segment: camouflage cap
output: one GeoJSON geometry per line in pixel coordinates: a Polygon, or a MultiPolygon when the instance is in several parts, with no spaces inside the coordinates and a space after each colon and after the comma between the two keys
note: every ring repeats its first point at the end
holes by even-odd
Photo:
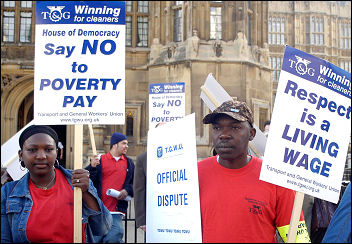
{"type": "Polygon", "coordinates": [[[216,117],[220,114],[225,114],[239,121],[248,121],[252,127],[253,125],[253,117],[252,113],[250,109],[245,102],[235,101],[230,100],[232,101],[227,101],[222,104],[218,107],[211,113],[207,115],[203,118],[203,123],[205,124],[209,124],[213,123],[216,117]]]}

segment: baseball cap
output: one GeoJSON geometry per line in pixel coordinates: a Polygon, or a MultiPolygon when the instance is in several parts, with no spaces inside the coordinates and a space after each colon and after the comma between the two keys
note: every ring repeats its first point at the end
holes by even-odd
{"type": "Polygon", "coordinates": [[[203,123],[206,124],[210,124],[214,122],[216,117],[221,114],[225,114],[231,117],[236,120],[241,121],[248,121],[252,127],[253,125],[253,117],[252,113],[250,109],[245,102],[237,101],[229,100],[231,101],[226,101],[223,103],[218,107],[211,113],[207,115],[203,118],[203,123]]]}

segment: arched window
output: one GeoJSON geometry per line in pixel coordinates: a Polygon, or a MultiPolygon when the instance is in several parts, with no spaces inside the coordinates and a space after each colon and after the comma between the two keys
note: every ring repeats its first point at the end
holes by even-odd
{"type": "Polygon", "coordinates": [[[133,136],[133,116],[131,112],[129,112],[126,119],[126,136],[133,136]]]}

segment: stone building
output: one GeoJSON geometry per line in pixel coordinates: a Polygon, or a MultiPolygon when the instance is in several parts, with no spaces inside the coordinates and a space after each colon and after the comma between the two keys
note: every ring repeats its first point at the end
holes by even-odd
{"type": "MultiPolygon", "coordinates": [[[[93,125],[98,154],[109,150],[110,136],[115,131],[126,133],[129,141],[129,156],[134,157],[146,150],[149,112],[148,99],[149,84],[160,83],[185,82],[186,104],[186,114],[196,113],[196,132],[198,160],[211,156],[211,145],[209,125],[202,125],[202,117],[210,111],[200,98],[200,89],[209,73],[213,74],[215,78],[234,99],[246,101],[254,112],[255,124],[263,130],[264,121],[270,119],[276,90],[278,73],[282,60],[285,44],[295,47],[323,58],[338,65],[342,64],[350,69],[351,58],[350,53],[351,34],[350,30],[350,2],[331,2],[313,2],[237,1],[126,1],[126,123],[122,125],[93,125]],[[323,19],[323,30],[311,27],[323,19]],[[323,34],[323,44],[316,40],[323,34]],[[342,43],[341,38],[347,41],[348,48],[342,43]],[[349,31],[345,32],[345,26],[349,27],[349,31]]],[[[1,31],[1,143],[5,142],[25,125],[33,119],[33,97],[35,29],[35,1],[1,1],[1,31]]],[[[66,167],[73,168],[73,125],[55,125],[65,149],[66,167]]],[[[83,150],[84,162],[91,153],[88,129],[85,125],[84,130],[83,150]]]]}

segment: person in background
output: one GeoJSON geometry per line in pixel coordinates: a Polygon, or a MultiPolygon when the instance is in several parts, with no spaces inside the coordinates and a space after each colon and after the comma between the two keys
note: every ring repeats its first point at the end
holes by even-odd
{"type": "Polygon", "coordinates": [[[119,243],[123,242],[122,238],[124,233],[122,222],[122,216],[126,214],[128,206],[128,202],[125,200],[128,195],[132,197],[134,194],[133,189],[134,163],[132,159],[126,156],[128,148],[128,142],[127,137],[123,134],[114,132],[111,137],[110,144],[110,151],[99,158],[97,155],[93,155],[90,165],[86,168],[90,173],[90,177],[97,189],[98,194],[107,208],[113,216],[113,222],[111,230],[105,236],[95,236],[95,242],[112,243],[119,243]],[[108,189],[113,189],[118,191],[121,193],[116,197],[110,196],[106,194],[108,189]]]}
{"type": "MultiPolygon", "coordinates": [[[[238,101],[227,101],[222,104],[211,113],[203,118],[203,124],[211,124],[211,136],[217,155],[203,160],[198,163],[199,188],[202,226],[202,242],[214,242],[218,243],[229,242],[238,243],[249,242],[276,242],[275,230],[278,229],[281,237],[286,242],[295,195],[294,191],[269,183],[259,180],[262,160],[248,154],[248,144],[254,137],[257,131],[253,127],[253,118],[252,113],[246,103],[238,101]]],[[[295,242],[310,242],[304,220],[303,212],[301,212],[297,238],[295,242]]]]}
{"type": "Polygon", "coordinates": [[[19,180],[8,182],[1,188],[1,243],[21,243],[25,242],[40,243],[44,242],[61,243],[73,243],[74,229],[74,194],[73,187],[81,188],[82,192],[82,242],[94,242],[93,235],[102,235],[108,232],[111,227],[112,217],[98,196],[95,188],[89,178],[89,171],[82,169],[68,170],[57,164],[57,149],[58,137],[55,131],[48,126],[42,125],[32,125],[25,129],[21,134],[19,138],[20,151],[18,152],[20,161],[22,167],[26,167],[29,171],[19,180]]]}
{"type": "Polygon", "coordinates": [[[133,187],[134,185],[134,198],[135,214],[136,224],[137,228],[141,228],[145,233],[146,231],[146,178],[147,156],[147,152],[144,152],[138,156],[136,160],[136,165],[135,169],[134,182],[133,187]]]}
{"type": "Polygon", "coordinates": [[[58,143],[59,154],[58,152],[59,156],[59,160],[62,161],[63,157],[63,151],[64,153],[63,149],[64,147],[62,143],[61,142],[60,140],[58,143]]]}
{"type": "Polygon", "coordinates": [[[322,243],[351,243],[351,183],[349,183],[333,216],[330,222],[326,232],[322,241],[322,243]]]}
{"type": "MultiPolygon", "coordinates": [[[[134,175],[134,181],[133,185],[134,189],[134,200],[135,214],[136,224],[137,228],[141,228],[145,233],[146,231],[146,188],[147,180],[146,182],[147,168],[147,152],[144,152],[138,156],[136,160],[136,163],[134,175]]],[[[156,124],[155,128],[167,123],[161,122],[157,124],[156,124]]]]}
{"type": "Polygon", "coordinates": [[[266,137],[268,137],[268,134],[270,129],[270,125],[271,121],[269,120],[267,121],[265,121],[264,126],[264,132],[263,132],[266,137]]]}
{"type": "Polygon", "coordinates": [[[6,183],[14,180],[12,178],[7,171],[7,169],[2,167],[1,168],[1,186],[2,186],[6,183]]]}

